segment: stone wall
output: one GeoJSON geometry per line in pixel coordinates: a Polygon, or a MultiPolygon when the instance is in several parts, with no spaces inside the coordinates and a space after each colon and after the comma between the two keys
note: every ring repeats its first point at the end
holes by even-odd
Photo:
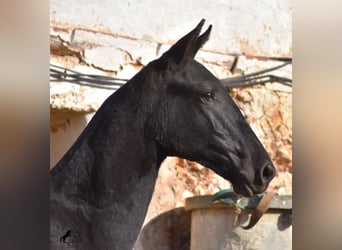
{"type": "MultiPolygon", "coordinates": [[[[70,34],[64,33],[64,39],[74,44],[82,44],[84,40],[92,43],[96,49],[98,44],[105,43],[107,48],[123,48],[123,44],[118,44],[123,40],[131,40],[132,44],[138,41],[138,43],[147,42],[139,49],[145,51],[141,54],[155,53],[161,45],[174,43],[181,34],[185,34],[203,18],[207,19],[207,22],[213,24],[214,28],[212,34],[213,39],[205,46],[206,50],[222,53],[239,53],[244,52],[250,54],[288,56],[292,54],[292,1],[288,0],[275,1],[271,0],[255,1],[251,0],[241,1],[216,1],[212,0],[202,1],[191,0],[187,1],[179,0],[170,1],[166,0],[132,0],[124,1],[102,0],[81,0],[69,1],[51,0],[50,7],[51,26],[58,29],[70,30],[70,34]],[[146,49],[152,47],[151,52],[146,49]],[[115,39],[119,42],[112,43],[115,39]]],[[[118,57],[125,56],[125,51],[129,53],[140,52],[135,45],[133,50],[129,49],[120,52],[116,52],[118,57]]],[[[113,60],[114,64],[119,60],[113,60]]]]}

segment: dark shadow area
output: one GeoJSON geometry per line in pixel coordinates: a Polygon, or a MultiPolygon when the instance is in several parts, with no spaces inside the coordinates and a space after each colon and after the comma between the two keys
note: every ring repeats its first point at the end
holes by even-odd
{"type": "Polygon", "coordinates": [[[135,246],[134,250],[148,250],[153,249],[157,250],[161,249],[166,250],[190,250],[190,234],[191,216],[191,212],[187,211],[182,207],[181,208],[177,208],[164,213],[152,219],[149,223],[144,226],[139,236],[135,246]]]}
{"type": "Polygon", "coordinates": [[[286,229],[290,226],[292,225],[292,210],[290,211],[286,211],[280,214],[279,218],[278,216],[277,226],[280,231],[282,231],[286,229]]]}

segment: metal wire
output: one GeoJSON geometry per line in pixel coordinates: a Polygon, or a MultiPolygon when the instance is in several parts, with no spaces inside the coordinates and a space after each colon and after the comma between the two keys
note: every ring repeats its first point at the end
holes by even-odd
{"type": "MultiPolygon", "coordinates": [[[[77,84],[85,86],[88,86],[105,89],[112,89],[116,90],[126,83],[128,79],[117,78],[113,77],[91,74],[84,74],[76,71],[52,64],[50,64],[50,82],[68,82],[77,84]]],[[[263,70],[240,76],[236,77],[221,79],[221,81],[225,87],[236,88],[241,88],[248,87],[256,85],[263,84],[270,82],[278,82],[287,86],[292,87],[292,79],[278,76],[270,74],[265,74],[286,66],[292,64],[292,60],[286,60],[283,64],[263,70]]]]}
{"type": "Polygon", "coordinates": [[[292,60],[291,60],[277,66],[267,69],[240,76],[236,77],[221,79],[221,81],[225,87],[237,88],[241,88],[248,87],[260,84],[264,84],[268,82],[278,82],[284,84],[284,85],[292,87],[292,79],[284,77],[282,77],[270,74],[265,74],[276,70],[286,66],[290,64],[292,64],[292,60]]]}
{"type": "Polygon", "coordinates": [[[129,80],[124,79],[106,76],[90,74],[85,74],[56,65],[50,64],[50,82],[67,82],[74,83],[85,86],[89,86],[94,87],[106,89],[117,89],[126,83],[129,80]]]}

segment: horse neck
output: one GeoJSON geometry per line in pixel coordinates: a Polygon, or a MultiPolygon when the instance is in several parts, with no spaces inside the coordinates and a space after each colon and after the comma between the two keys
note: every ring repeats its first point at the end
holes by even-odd
{"type": "MultiPolygon", "coordinates": [[[[147,119],[152,117],[143,107],[139,96],[135,96],[134,91],[129,85],[125,85],[115,94],[105,101],[73,146],[51,172],[50,198],[53,204],[58,204],[58,210],[71,220],[73,227],[80,224],[79,217],[84,221],[92,220],[92,225],[89,229],[92,236],[93,249],[115,249],[131,249],[138,235],[143,222],[152,196],[159,167],[165,156],[152,138],[151,130],[146,126],[147,119]]],[[[57,213],[56,220],[60,218],[57,213]]]]}
{"type": "Polygon", "coordinates": [[[139,103],[139,99],[131,97],[132,87],[128,84],[117,91],[118,93],[110,97],[99,110],[74,145],[64,157],[56,166],[56,170],[52,172],[52,191],[58,192],[72,196],[91,204],[96,207],[101,208],[109,206],[114,203],[121,203],[129,198],[132,200],[137,198],[147,207],[153,192],[159,166],[165,157],[160,151],[155,142],[146,135],[145,120],[148,115],[140,112],[139,103]],[[130,110],[125,108],[130,106],[130,110]]]}

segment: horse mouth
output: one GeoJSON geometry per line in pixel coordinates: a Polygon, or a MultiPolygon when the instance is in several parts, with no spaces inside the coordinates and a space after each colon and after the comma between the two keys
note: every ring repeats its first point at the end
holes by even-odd
{"type": "Polygon", "coordinates": [[[254,196],[255,194],[251,187],[247,184],[242,184],[244,185],[233,185],[234,192],[243,196],[248,197],[249,197],[249,198],[254,196]]]}

